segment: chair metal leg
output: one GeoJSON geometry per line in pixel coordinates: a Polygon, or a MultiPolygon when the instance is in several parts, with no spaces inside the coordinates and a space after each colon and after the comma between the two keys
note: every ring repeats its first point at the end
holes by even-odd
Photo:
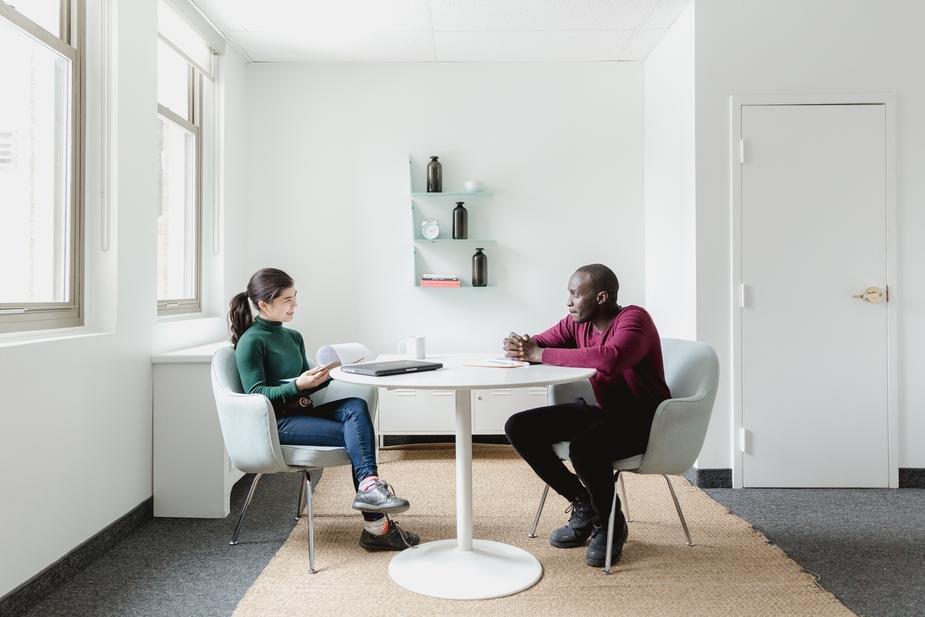
{"type": "Polygon", "coordinates": [[[263,474],[257,474],[255,475],[249,490],[245,503],[238,521],[234,530],[232,539],[230,542],[231,545],[236,545],[238,542],[238,536],[244,520],[247,509],[251,502],[259,481],[263,474]]]}
{"type": "Polygon", "coordinates": [[[622,502],[624,506],[625,512],[625,517],[628,522],[631,522],[630,512],[628,503],[628,499],[624,483],[623,476],[622,472],[618,472],[618,476],[620,489],[622,494],[622,502]]]}
{"type": "Polygon", "coordinates": [[[313,501],[311,477],[308,471],[304,471],[304,481],[303,486],[306,499],[309,552],[309,573],[313,574],[316,573],[315,564],[315,550],[314,539],[313,516],[313,501]]]}
{"type": "Polygon", "coordinates": [[[681,509],[678,499],[668,476],[663,474],[664,477],[667,483],[683,529],[685,534],[688,546],[693,546],[693,545],[686,522],[681,509]]]}
{"type": "Polygon", "coordinates": [[[612,540],[614,536],[615,518],[615,513],[617,502],[617,488],[615,484],[614,489],[614,495],[613,499],[608,523],[606,555],[605,560],[605,565],[603,571],[606,575],[611,575],[612,547],[612,540]]]}
{"type": "Polygon", "coordinates": [[[297,510],[294,519],[297,522],[300,518],[304,508],[304,500],[305,484],[304,479],[300,479],[300,487],[297,505],[297,510]]]}
{"type": "Polygon", "coordinates": [[[539,506],[535,516],[530,530],[528,533],[528,538],[536,538],[536,531],[538,524],[548,493],[549,489],[549,485],[545,485],[544,488],[539,506]]]}

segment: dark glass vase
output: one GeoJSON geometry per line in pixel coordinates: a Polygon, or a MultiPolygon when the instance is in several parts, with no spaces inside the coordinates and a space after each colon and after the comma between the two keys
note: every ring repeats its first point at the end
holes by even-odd
{"type": "Polygon", "coordinates": [[[438,160],[438,156],[431,156],[430,161],[427,165],[427,192],[442,192],[442,165],[438,160]]]}
{"type": "Polygon", "coordinates": [[[486,287],[488,283],[488,262],[487,257],[483,252],[484,248],[477,248],[472,260],[472,287],[486,287]]]}
{"type": "Polygon", "coordinates": [[[467,226],[467,211],[464,206],[464,202],[459,201],[453,211],[453,228],[452,235],[453,239],[467,239],[468,235],[467,226]]]}

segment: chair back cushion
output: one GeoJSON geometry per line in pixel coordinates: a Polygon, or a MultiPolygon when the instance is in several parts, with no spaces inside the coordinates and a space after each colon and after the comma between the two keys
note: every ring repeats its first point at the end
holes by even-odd
{"type": "Polygon", "coordinates": [[[211,370],[212,387],[226,450],[233,465],[245,473],[271,473],[289,470],[280,447],[275,414],[267,398],[259,394],[244,394],[238,373],[233,348],[227,347],[218,350],[213,356],[211,370]]]}
{"type": "Polygon", "coordinates": [[[662,402],[656,411],[650,433],[647,449],[638,473],[680,474],[690,469],[700,452],[704,441],[717,390],[719,371],[719,365],[716,353],[710,346],[700,342],[675,339],[661,339],[666,379],[671,392],[672,398],[662,402]]]}

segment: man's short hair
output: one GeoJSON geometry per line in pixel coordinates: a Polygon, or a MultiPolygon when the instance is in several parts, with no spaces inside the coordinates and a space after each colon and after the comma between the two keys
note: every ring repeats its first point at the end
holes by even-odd
{"type": "Polygon", "coordinates": [[[601,291],[607,292],[610,300],[616,305],[619,288],[619,282],[617,277],[613,271],[608,267],[602,264],[590,264],[578,268],[577,272],[583,272],[589,275],[590,281],[595,294],[601,291]]]}

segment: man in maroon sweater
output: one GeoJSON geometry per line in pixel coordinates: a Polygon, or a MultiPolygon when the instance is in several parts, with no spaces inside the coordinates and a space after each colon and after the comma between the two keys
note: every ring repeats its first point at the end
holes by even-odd
{"type": "MultiPolygon", "coordinates": [[[[504,340],[505,353],[510,357],[536,363],[597,369],[590,381],[597,401],[578,399],[572,402],[525,411],[513,415],[506,424],[505,431],[511,443],[523,458],[548,485],[571,502],[571,515],[567,525],[550,533],[550,544],[560,548],[583,546],[589,540],[585,563],[598,567],[603,566],[606,552],[606,527],[614,497],[612,462],[645,453],[652,420],[657,406],[670,395],[665,379],[659,335],[649,314],[642,307],[617,305],[618,280],[612,270],[600,263],[580,267],[569,280],[567,305],[570,315],[539,335],[534,336],[513,334],[504,340]],[[554,453],[552,443],[570,441],[569,457],[578,476],[570,472],[554,453]]],[[[612,561],[618,560],[628,533],[626,522],[617,500],[612,561]]]]}

